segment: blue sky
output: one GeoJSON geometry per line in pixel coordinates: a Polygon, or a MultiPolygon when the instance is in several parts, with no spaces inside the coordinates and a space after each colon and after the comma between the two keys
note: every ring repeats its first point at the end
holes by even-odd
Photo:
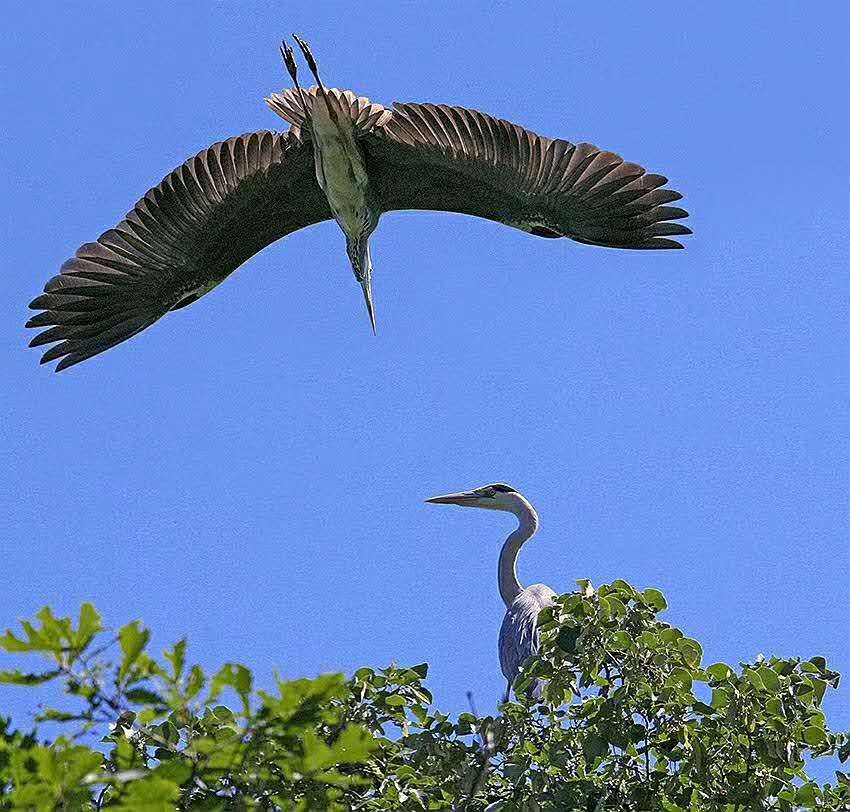
{"type": "MultiPolygon", "coordinates": [[[[672,605],[666,618],[705,643],[707,657],[735,662],[758,654],[823,655],[846,673],[850,429],[847,224],[850,217],[847,4],[824,2],[815,14],[801,4],[677,3],[516,4],[154,3],[22,4],[2,45],[6,144],[0,158],[5,191],[0,200],[5,291],[0,310],[0,534],[4,567],[0,628],[48,603],[64,613],[91,599],[115,624],[139,617],[154,628],[158,645],[186,634],[203,664],[242,659],[267,681],[275,665],[286,676],[428,660],[437,704],[461,711],[471,689],[480,708],[492,707],[502,687],[495,646],[502,612],[495,576],[499,546],[513,524],[505,515],[424,505],[427,496],[503,479],[524,492],[541,513],[541,532],[520,557],[520,579],[567,591],[578,577],[660,587],[672,605]],[[684,195],[695,233],[684,252],[629,253],[536,239],[491,223],[439,213],[385,216],[373,240],[378,337],[373,337],[335,223],[314,226],[269,248],[199,303],[165,319],[129,343],[57,377],[38,365],[38,352],[26,349],[26,304],[77,246],[115,224],[145,190],[188,156],[224,136],[281,125],[261,99],[286,85],[276,46],[292,30],[312,41],[326,81],[381,101],[438,101],[480,108],[551,136],[590,141],[665,174],[684,195]]],[[[3,688],[0,703],[24,721],[30,693],[3,688]]],[[[837,726],[850,726],[846,691],[830,705],[837,726]]]]}

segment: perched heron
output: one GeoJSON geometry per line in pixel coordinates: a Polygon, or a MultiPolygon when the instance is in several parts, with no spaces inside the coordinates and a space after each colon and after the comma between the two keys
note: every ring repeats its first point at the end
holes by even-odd
{"type": "MultiPolygon", "coordinates": [[[[538,529],[538,516],[533,507],[523,495],[506,484],[495,483],[472,490],[433,497],[425,501],[430,503],[458,505],[514,513],[520,525],[507,537],[502,547],[498,564],[498,583],[500,595],[506,606],[506,611],[499,634],[499,656],[501,669],[507,681],[506,699],[524,661],[538,652],[538,637],[537,620],[540,610],[552,604],[555,593],[547,585],[539,584],[523,587],[517,578],[516,565],[519,551],[538,529]]],[[[539,698],[541,686],[538,680],[529,689],[529,693],[539,698]]]]}
{"type": "Polygon", "coordinates": [[[670,205],[682,195],[664,187],[668,179],[589,144],[546,138],[507,121],[465,108],[430,104],[394,103],[392,110],[350,92],[324,87],[308,44],[295,37],[317,85],[302,89],[292,49],[284,43],[280,49],[294,87],[266,98],[267,106],[292,125],[285,133],[258,131],[218,142],[179,166],[145,194],[116,227],[80,247],[29,306],[39,311],[26,326],[45,329],[32,340],[31,346],[55,344],[43,354],[42,363],[58,360],[58,372],[130,338],[169,312],[195,302],[261,249],[293,231],[333,218],[343,230],[352,271],[362,288],[373,330],[375,326],[369,239],[383,212],[406,209],[449,211],[487,218],[541,237],[568,237],[581,243],[618,248],[667,249],[683,247],[674,237],[691,233],[679,220],[688,213],[670,205]]]}

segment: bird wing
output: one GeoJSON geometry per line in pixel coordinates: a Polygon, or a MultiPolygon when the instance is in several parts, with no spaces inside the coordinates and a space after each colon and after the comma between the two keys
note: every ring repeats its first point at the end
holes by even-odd
{"type": "Polygon", "coordinates": [[[428,104],[394,103],[392,116],[362,140],[368,157],[373,159],[366,165],[375,178],[383,210],[422,209],[457,212],[491,219],[543,237],[568,237],[579,242],[610,247],[645,249],[682,248],[681,244],[670,237],[692,233],[690,229],[674,221],[687,216],[686,210],[665,205],[682,198],[678,192],[662,188],[668,180],[595,145],[543,137],[512,123],[467,108],[428,104]]]}
{"type": "Polygon", "coordinates": [[[56,371],[70,367],[127,339],[146,328],[170,310],[179,309],[208,292],[256,252],[290,232],[333,217],[315,178],[312,145],[293,134],[262,131],[234,137],[203,150],[167,175],[159,185],[148,191],[116,227],[107,231],[94,242],[82,245],[45,287],[29,308],[42,311],[27,321],[27,327],[48,328],[32,339],[31,346],[60,342],[43,354],[42,363],[60,359],[56,371]]]}
{"type": "MultiPolygon", "coordinates": [[[[501,626],[499,638],[499,657],[502,672],[512,686],[523,663],[538,651],[539,639],[537,620],[540,610],[551,605],[555,593],[546,586],[538,584],[524,589],[512,602],[506,613],[501,626]]],[[[536,683],[530,690],[536,690],[536,683]]]]}

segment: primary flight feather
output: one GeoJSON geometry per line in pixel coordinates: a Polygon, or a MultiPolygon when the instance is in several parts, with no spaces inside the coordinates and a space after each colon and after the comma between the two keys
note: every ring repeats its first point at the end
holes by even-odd
{"type": "Polygon", "coordinates": [[[375,323],[371,288],[372,266],[368,240],[383,212],[405,209],[449,211],[482,217],[543,237],[567,237],[582,243],[617,248],[646,249],[682,248],[675,238],[692,232],[678,221],[688,213],[672,205],[682,195],[664,187],[668,180],[593,145],[543,137],[512,123],[472,110],[444,105],[395,103],[391,110],[351,92],[324,87],[308,45],[296,37],[318,85],[301,89],[293,53],[285,44],[281,52],[295,87],[266,98],[269,107],[292,125],[286,133],[253,132],[219,142],[186,161],[146,194],[116,227],[80,247],[29,306],[39,311],[26,326],[42,329],[30,346],[53,344],[42,356],[42,363],[58,360],[58,372],[132,337],[167,313],[196,301],[264,247],[294,231],[333,218],[345,233],[349,262],[363,291],[373,330],[375,323]]]}

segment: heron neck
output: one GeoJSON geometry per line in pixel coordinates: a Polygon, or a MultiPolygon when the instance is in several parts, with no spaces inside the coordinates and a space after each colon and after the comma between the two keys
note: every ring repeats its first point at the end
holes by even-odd
{"type": "Polygon", "coordinates": [[[516,569],[518,555],[521,548],[534,534],[538,527],[538,517],[531,505],[526,505],[516,511],[516,515],[519,522],[518,528],[508,536],[504,543],[500,554],[498,566],[498,580],[500,595],[508,608],[518,595],[524,590],[518,579],[516,569]]]}

